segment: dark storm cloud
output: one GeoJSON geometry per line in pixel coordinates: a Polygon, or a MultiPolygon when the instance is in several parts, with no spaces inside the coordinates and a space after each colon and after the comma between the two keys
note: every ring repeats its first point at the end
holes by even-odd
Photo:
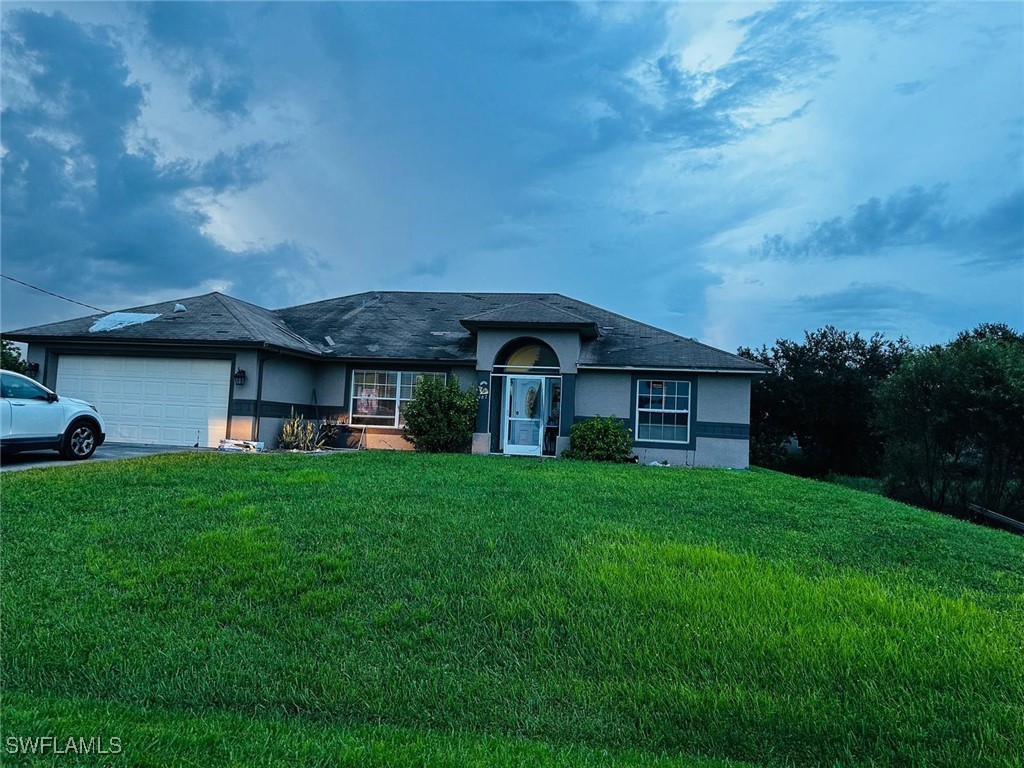
{"type": "Polygon", "coordinates": [[[309,263],[311,254],[287,245],[239,253],[229,252],[202,233],[208,219],[201,209],[187,202],[189,195],[207,195],[246,188],[262,180],[265,159],[279,148],[259,143],[222,152],[206,163],[187,160],[165,163],[147,148],[129,152],[126,140],[144,105],[145,89],[131,80],[121,49],[103,29],[86,28],[61,15],[18,10],[5,13],[3,35],[5,51],[4,93],[14,95],[4,103],[2,129],[3,256],[5,273],[89,300],[117,289],[129,293],[192,287],[206,280],[242,282],[262,267],[270,271],[283,259],[309,263]]]}
{"type": "MultiPolygon", "coordinates": [[[[147,33],[167,64],[188,77],[188,92],[194,105],[230,123],[248,117],[254,85],[249,72],[250,58],[245,47],[232,33],[231,8],[225,3],[155,2],[141,7],[147,33]]],[[[245,12],[253,13],[253,6],[248,5],[245,12]]]]}
{"type": "Polygon", "coordinates": [[[791,260],[853,256],[875,253],[883,247],[926,244],[940,239],[948,227],[947,218],[943,208],[946,198],[946,189],[940,186],[927,191],[918,185],[895,193],[884,201],[876,196],[857,206],[851,215],[812,223],[807,234],[795,239],[778,234],[766,237],[758,250],[764,257],[791,260]]]}
{"type": "Polygon", "coordinates": [[[793,303],[801,314],[808,313],[820,317],[831,317],[838,321],[860,320],[883,317],[893,321],[904,315],[934,308],[937,300],[921,292],[895,284],[851,283],[847,288],[829,293],[798,296],[793,303]]]}
{"type": "Polygon", "coordinates": [[[908,334],[908,328],[923,317],[939,323],[951,314],[951,305],[928,294],[899,285],[855,282],[843,289],[826,293],[799,296],[790,303],[779,306],[776,313],[780,317],[799,318],[807,329],[831,324],[844,329],[861,331],[867,334],[879,331],[894,339],[908,334]]]}
{"type": "Polygon", "coordinates": [[[962,261],[995,267],[1021,264],[1024,260],[1024,189],[1018,189],[992,203],[978,214],[958,215],[950,209],[946,186],[940,185],[927,190],[917,185],[895,193],[884,200],[874,197],[856,207],[852,214],[810,224],[805,235],[794,237],[777,234],[767,236],[753,251],[755,255],[765,258],[792,261],[841,258],[876,254],[883,249],[909,246],[928,247],[951,253],[962,261]]]}
{"type": "MultiPolygon", "coordinates": [[[[396,114],[436,147],[458,141],[460,160],[478,162],[483,154],[474,149],[486,146],[486,163],[494,165],[493,146],[502,145],[516,168],[501,168],[514,176],[525,170],[540,174],[570,166],[587,157],[642,143],[688,150],[728,146],[779,121],[778,114],[752,121],[748,111],[828,76],[833,55],[823,33],[837,14],[826,9],[788,4],[757,13],[739,23],[744,36],[733,58],[713,71],[686,70],[677,56],[664,53],[671,5],[645,5],[644,11],[612,22],[575,4],[492,4],[393,4],[316,6],[310,12],[325,49],[337,62],[337,71],[324,76],[335,78],[358,118],[389,130],[396,114]],[[429,66],[408,68],[408,61],[429,62],[429,66]],[[429,23],[432,35],[421,33],[429,23]],[[446,134],[434,133],[442,125],[446,134]]],[[[796,119],[809,107],[807,103],[780,119],[796,119]]]]}
{"type": "Polygon", "coordinates": [[[1024,266],[1024,186],[995,201],[977,216],[965,222],[959,234],[963,251],[970,256],[969,261],[980,266],[998,267],[1015,265],[1019,267],[1024,266]]]}

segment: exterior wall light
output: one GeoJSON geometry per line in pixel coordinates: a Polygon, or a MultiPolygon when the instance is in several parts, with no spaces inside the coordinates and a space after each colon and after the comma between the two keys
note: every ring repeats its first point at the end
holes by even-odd
{"type": "Polygon", "coordinates": [[[29,376],[34,377],[38,375],[40,370],[40,366],[38,362],[31,362],[26,365],[26,371],[29,376]]]}
{"type": "Polygon", "coordinates": [[[489,388],[486,382],[482,381],[478,385],[478,398],[482,399],[487,397],[489,393],[489,388]]]}
{"type": "Polygon", "coordinates": [[[234,382],[236,386],[240,386],[244,385],[247,379],[247,375],[245,370],[238,368],[234,374],[234,382]]]}

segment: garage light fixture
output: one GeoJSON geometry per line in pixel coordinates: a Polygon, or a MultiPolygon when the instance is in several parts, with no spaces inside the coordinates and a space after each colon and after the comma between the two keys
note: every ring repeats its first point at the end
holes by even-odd
{"type": "Polygon", "coordinates": [[[40,366],[38,362],[31,362],[26,365],[26,371],[28,375],[34,377],[38,374],[40,370],[40,366]]]}
{"type": "Polygon", "coordinates": [[[234,374],[234,381],[236,386],[240,386],[244,385],[247,379],[247,375],[244,369],[237,368],[234,374]]]}

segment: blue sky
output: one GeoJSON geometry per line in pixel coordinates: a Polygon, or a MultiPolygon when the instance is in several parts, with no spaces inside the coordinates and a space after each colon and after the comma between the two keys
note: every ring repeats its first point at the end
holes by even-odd
{"type": "MultiPolygon", "coordinates": [[[[367,290],[554,291],[564,293],[728,350],[796,337],[827,324],[924,343],[942,342],[980,322],[1004,322],[1024,330],[1024,4],[1013,2],[767,4],[371,3],[3,3],[2,273],[109,311],[216,289],[271,308],[367,290]]],[[[85,314],[89,311],[3,280],[2,328],[11,329],[85,314]]]]}

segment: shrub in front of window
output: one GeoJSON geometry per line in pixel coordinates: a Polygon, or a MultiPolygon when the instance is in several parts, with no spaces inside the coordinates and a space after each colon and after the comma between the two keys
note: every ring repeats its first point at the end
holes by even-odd
{"type": "Polygon", "coordinates": [[[415,385],[413,399],[403,405],[404,430],[405,436],[418,452],[464,452],[468,449],[472,439],[477,409],[477,396],[475,391],[462,391],[455,376],[446,381],[436,378],[423,377],[415,385]]]}
{"type": "Polygon", "coordinates": [[[631,431],[613,415],[609,417],[593,417],[573,425],[570,431],[571,447],[562,454],[564,458],[622,463],[629,461],[632,455],[632,438],[631,431]]]}

